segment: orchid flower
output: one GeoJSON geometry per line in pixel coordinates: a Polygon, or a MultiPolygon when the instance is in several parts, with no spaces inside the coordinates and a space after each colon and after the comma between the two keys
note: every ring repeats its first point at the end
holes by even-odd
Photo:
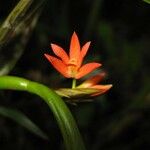
{"type": "MultiPolygon", "coordinates": [[[[78,37],[76,33],[74,32],[71,38],[69,56],[65,51],[65,50],[59,46],[55,44],[51,44],[51,47],[54,53],[57,57],[52,56],[48,54],[44,54],[44,55],[57,71],[61,73],[64,77],[68,78],[79,79],[88,74],[94,70],[101,66],[101,64],[99,63],[94,62],[85,64],[86,65],[82,65],[83,60],[85,56],[86,55],[90,45],[90,42],[87,42],[81,49],[78,37]]],[[[75,88],[75,85],[74,86],[75,88]]]]}

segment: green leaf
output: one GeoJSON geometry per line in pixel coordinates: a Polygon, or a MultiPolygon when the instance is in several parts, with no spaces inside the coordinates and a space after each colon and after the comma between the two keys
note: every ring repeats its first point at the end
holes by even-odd
{"type": "Polygon", "coordinates": [[[10,34],[11,36],[13,32],[16,27],[24,17],[26,13],[26,12],[32,3],[34,1],[30,0],[20,0],[19,2],[9,15],[1,26],[0,31],[0,47],[6,42],[8,41],[9,37],[11,37],[10,34]]]}
{"type": "Polygon", "coordinates": [[[29,118],[19,111],[14,109],[2,107],[1,105],[0,110],[0,115],[4,116],[5,117],[9,118],[13,120],[19,124],[24,127],[31,132],[41,137],[41,138],[48,139],[48,136],[42,131],[41,130],[37,125],[32,122],[29,118]]]}
{"type": "Polygon", "coordinates": [[[66,105],[59,95],[55,93],[55,92],[44,85],[43,85],[39,83],[24,79],[24,78],[15,77],[11,76],[1,76],[0,79],[0,89],[10,89],[15,90],[26,91],[35,94],[39,96],[47,103],[49,107],[52,111],[55,117],[62,134],[66,148],[68,150],[85,150],[85,149],[80,133],[78,129],[75,121],[71,113],[66,105]]]}
{"type": "MultiPolygon", "coordinates": [[[[24,51],[26,43],[27,43],[29,39],[33,29],[35,25],[37,20],[37,16],[33,17],[35,18],[32,17],[32,22],[30,22],[30,25],[25,22],[23,23],[24,27],[21,27],[22,24],[20,24],[18,28],[15,29],[21,28],[19,29],[23,31],[22,32],[19,36],[19,37],[18,41],[14,42],[15,44],[14,43],[11,49],[11,54],[9,51],[7,46],[3,47],[2,51],[1,49],[0,61],[1,59],[0,68],[0,75],[5,75],[9,73],[13,68],[22,55],[24,51]],[[6,55],[5,51],[6,51],[8,52],[6,55]],[[9,55],[8,57],[8,54],[9,52],[9,55]]],[[[14,41],[10,42],[13,43],[13,42],[14,41]]]]}
{"type": "Polygon", "coordinates": [[[145,2],[149,4],[150,4],[150,0],[142,0],[145,2]]]}
{"type": "Polygon", "coordinates": [[[36,3],[30,11],[26,13],[25,8],[28,9],[29,5],[28,3],[24,2],[26,4],[22,5],[19,3],[23,3],[23,1],[20,1],[4,22],[0,29],[0,75],[5,75],[9,73],[13,68],[22,55],[29,39],[40,15],[44,0],[43,0],[38,3],[36,3]],[[11,22],[11,28],[8,28],[4,26],[6,22],[11,22]],[[18,5],[23,7],[21,11],[18,7],[18,5]],[[13,11],[17,9],[18,11],[14,13],[15,12],[13,11]],[[14,19],[12,22],[12,18],[14,19]],[[9,47],[11,47],[11,51],[10,49],[9,47]],[[24,14],[21,13],[25,12],[24,13],[24,14]],[[10,35],[11,32],[11,37],[10,35]],[[7,50],[7,54],[6,52],[7,50]]]}

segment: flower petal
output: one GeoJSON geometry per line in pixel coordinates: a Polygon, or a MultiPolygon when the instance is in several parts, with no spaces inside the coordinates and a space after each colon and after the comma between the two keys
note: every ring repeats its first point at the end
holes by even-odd
{"type": "Polygon", "coordinates": [[[87,64],[82,66],[79,70],[75,78],[78,79],[88,74],[94,70],[101,66],[101,64],[99,63],[89,63],[87,64]]]}
{"type": "Polygon", "coordinates": [[[98,89],[99,91],[91,95],[91,96],[95,96],[103,94],[109,90],[112,86],[112,84],[107,84],[109,85],[97,85],[90,87],[94,89],[98,89]]]}
{"type": "Polygon", "coordinates": [[[55,54],[56,55],[61,58],[64,63],[67,64],[69,60],[69,58],[67,54],[64,50],[62,50],[64,49],[59,46],[55,44],[51,44],[51,47],[52,49],[55,54]]]}
{"type": "Polygon", "coordinates": [[[80,54],[80,45],[78,37],[76,33],[74,32],[71,38],[70,49],[69,55],[70,57],[70,61],[72,61],[76,63],[75,65],[76,65],[78,60],[79,60],[80,54]]]}
{"type": "Polygon", "coordinates": [[[67,73],[67,66],[60,60],[50,55],[46,54],[44,54],[44,55],[53,66],[54,68],[64,76],[67,78],[71,78],[70,77],[67,73]]]}
{"type": "Polygon", "coordinates": [[[87,80],[82,83],[82,84],[77,87],[78,88],[89,88],[95,85],[99,82],[105,77],[106,73],[105,72],[101,72],[103,73],[99,73],[98,75],[93,76],[87,80]]]}
{"type": "Polygon", "coordinates": [[[88,42],[82,47],[81,52],[81,56],[84,58],[89,48],[91,42],[90,41],[88,42]]]}
{"type": "Polygon", "coordinates": [[[79,69],[83,61],[83,59],[85,56],[89,48],[91,42],[90,41],[86,43],[82,48],[80,53],[80,57],[78,63],[77,67],[78,66],[79,69]]]}

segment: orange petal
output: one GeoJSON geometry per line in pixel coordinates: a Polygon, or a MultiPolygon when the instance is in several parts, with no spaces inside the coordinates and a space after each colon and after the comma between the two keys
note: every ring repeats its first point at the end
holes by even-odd
{"type": "Polygon", "coordinates": [[[82,48],[81,50],[80,57],[78,63],[78,67],[80,67],[82,63],[83,59],[85,56],[89,48],[91,42],[87,42],[82,48]]]}
{"type": "Polygon", "coordinates": [[[90,95],[93,96],[95,96],[100,95],[108,91],[112,86],[112,84],[108,84],[110,85],[96,85],[91,87],[91,88],[100,90],[94,94],[90,95]]]}
{"type": "Polygon", "coordinates": [[[55,54],[56,55],[61,58],[64,63],[67,64],[69,60],[69,58],[67,54],[64,50],[62,50],[64,49],[59,46],[55,44],[51,44],[51,47],[52,49],[55,54]]]}
{"type": "Polygon", "coordinates": [[[101,64],[99,63],[89,63],[85,65],[80,68],[78,73],[77,74],[75,78],[78,79],[88,74],[94,70],[101,66],[101,64]]]}
{"type": "Polygon", "coordinates": [[[67,54],[64,50],[62,50],[64,49],[59,46],[55,44],[51,44],[51,47],[52,49],[55,54],[56,55],[61,58],[64,63],[67,64],[69,60],[69,58],[67,54]]]}
{"type": "Polygon", "coordinates": [[[99,74],[92,77],[82,83],[82,84],[77,87],[79,88],[89,88],[95,85],[103,79],[105,75],[105,72],[101,72],[103,73],[99,73],[99,74]]]}
{"type": "Polygon", "coordinates": [[[78,37],[76,33],[74,32],[71,38],[70,49],[69,56],[70,54],[70,60],[76,61],[76,64],[80,56],[80,45],[78,37]]]}
{"type": "Polygon", "coordinates": [[[64,76],[67,78],[71,78],[70,77],[67,73],[67,66],[60,60],[50,55],[46,54],[44,54],[44,55],[53,66],[54,68],[64,76]]]}
{"type": "Polygon", "coordinates": [[[90,41],[88,42],[82,47],[81,52],[81,56],[84,58],[89,48],[91,42],[90,41]]]}

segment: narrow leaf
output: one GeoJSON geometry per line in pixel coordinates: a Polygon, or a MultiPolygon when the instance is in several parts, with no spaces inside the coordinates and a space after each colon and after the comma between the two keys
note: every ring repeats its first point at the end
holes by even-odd
{"type": "MultiPolygon", "coordinates": [[[[20,20],[16,23],[15,23],[13,28],[8,30],[13,31],[13,35],[12,33],[11,36],[6,36],[9,35],[9,31],[4,33],[7,35],[4,36],[9,37],[5,39],[7,40],[1,45],[0,46],[2,46],[0,50],[0,75],[5,75],[9,73],[13,68],[22,55],[25,49],[26,45],[29,40],[33,30],[37,22],[42,9],[43,9],[44,0],[42,0],[34,5],[32,9],[23,15],[21,20],[20,20]],[[6,42],[8,44],[3,44],[6,42]],[[11,50],[10,48],[11,46],[11,50]],[[7,54],[6,52],[7,50],[7,54]]],[[[0,33],[1,32],[4,30],[3,25],[0,29],[0,33]]],[[[0,39],[2,35],[3,36],[5,35],[1,34],[0,34],[0,39]]],[[[10,19],[9,16],[6,20],[10,19]]],[[[1,41],[0,41],[0,43],[3,42],[1,41]]]]}
{"type": "Polygon", "coordinates": [[[142,0],[145,2],[149,4],[150,4],[150,0],[142,0]]]}
{"type": "Polygon", "coordinates": [[[42,131],[41,130],[38,126],[31,121],[28,117],[19,111],[14,109],[3,107],[1,105],[0,110],[0,115],[2,115],[3,116],[11,119],[19,124],[24,127],[31,132],[39,136],[44,139],[48,139],[48,136],[42,131]]]}
{"type": "Polygon", "coordinates": [[[12,33],[17,25],[19,24],[21,19],[25,16],[26,12],[32,3],[32,0],[20,0],[19,2],[9,15],[6,19],[2,25],[0,29],[0,48],[7,40],[8,42],[9,37],[12,33]]]}

